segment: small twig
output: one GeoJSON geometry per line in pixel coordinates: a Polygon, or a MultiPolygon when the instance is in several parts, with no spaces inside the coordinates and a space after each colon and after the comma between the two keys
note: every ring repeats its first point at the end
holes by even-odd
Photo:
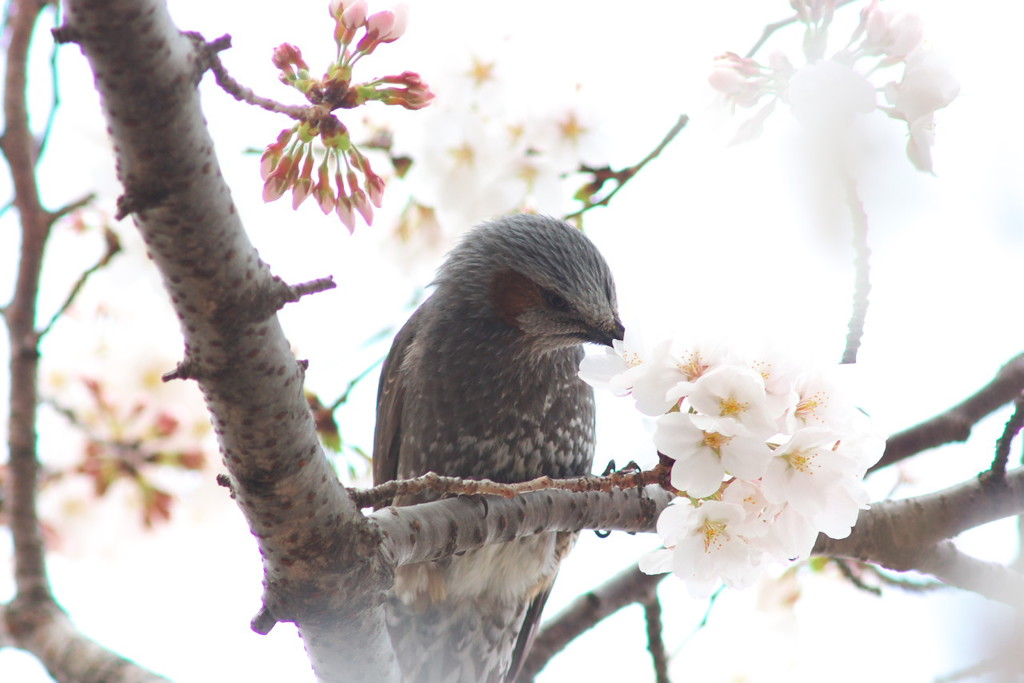
{"type": "Polygon", "coordinates": [[[948,585],[938,581],[919,578],[914,579],[893,575],[874,564],[858,563],[863,570],[872,572],[882,584],[910,593],[922,593],[945,589],[949,589],[948,585]]]}
{"type": "Polygon", "coordinates": [[[63,303],[53,315],[47,324],[37,335],[40,340],[51,330],[56,323],[67,311],[73,303],[89,278],[100,269],[105,267],[121,249],[120,241],[113,231],[106,227],[104,229],[105,247],[105,253],[96,263],[81,274],[63,303]]]}
{"type": "MultiPolygon", "coordinates": [[[[49,63],[52,93],[51,98],[51,104],[42,133],[39,138],[37,149],[37,158],[41,158],[47,146],[61,101],[59,83],[59,72],[57,64],[57,53],[61,44],[55,41],[50,52],[49,63]]],[[[60,5],[53,5],[55,19],[59,17],[60,5]]]]}
{"type": "Polygon", "coordinates": [[[642,487],[652,484],[661,484],[667,480],[669,469],[662,463],[652,469],[639,472],[615,473],[602,477],[589,475],[575,478],[556,479],[545,476],[519,483],[500,483],[485,479],[471,480],[429,473],[415,478],[389,481],[369,489],[350,489],[349,493],[356,505],[362,508],[386,506],[397,496],[411,496],[426,491],[452,495],[495,495],[507,498],[512,498],[523,493],[551,489],[556,489],[577,492],[610,491],[614,489],[626,489],[642,487]]]}
{"type": "Polygon", "coordinates": [[[327,408],[330,413],[335,412],[339,407],[347,402],[351,393],[356,386],[379,365],[384,361],[385,357],[381,356],[366,368],[350,380],[342,394],[327,408]]]}
{"type": "Polygon", "coordinates": [[[67,215],[92,203],[96,198],[96,193],[88,193],[88,194],[50,213],[50,220],[54,223],[67,215]]]}
{"type": "Polygon", "coordinates": [[[870,250],[867,243],[867,233],[868,229],[867,216],[853,179],[847,177],[846,184],[847,203],[851,211],[853,226],[853,235],[855,278],[853,301],[853,308],[849,322],[847,339],[841,362],[843,364],[852,364],[856,362],[857,353],[863,336],[865,320],[867,313],[870,288],[870,250]]]}
{"type": "Polygon", "coordinates": [[[675,649],[673,655],[677,654],[702,630],[707,626],[716,601],[725,589],[726,585],[722,583],[708,599],[707,607],[700,621],[675,649]]]}
{"type": "Polygon", "coordinates": [[[268,635],[276,624],[277,620],[269,609],[264,604],[251,620],[250,625],[251,630],[261,635],[268,635]]]}
{"type": "Polygon", "coordinates": [[[655,679],[657,683],[670,683],[668,672],[668,658],[663,637],[662,611],[659,599],[655,593],[653,597],[643,603],[647,628],[648,648],[650,652],[655,673],[655,679]]]}
{"type": "MultiPolygon", "coordinates": [[[[226,92],[236,99],[262,108],[271,112],[284,114],[299,121],[306,120],[314,107],[310,105],[285,105],[274,100],[256,95],[252,89],[241,84],[229,74],[221,61],[218,53],[230,46],[230,36],[225,35],[209,43],[203,43],[206,62],[213,73],[217,84],[226,92]]],[[[198,34],[192,34],[198,42],[203,40],[198,34]]]]}
{"type": "Polygon", "coordinates": [[[586,205],[581,209],[566,215],[562,218],[567,221],[578,217],[597,206],[607,206],[611,200],[624,186],[630,180],[645,166],[662,152],[682,130],[688,124],[688,116],[683,113],[657,146],[642,160],[638,163],[612,175],[618,184],[611,192],[596,202],[586,201],[586,205]]]}
{"type": "Polygon", "coordinates": [[[301,283],[297,285],[289,285],[289,296],[285,299],[284,303],[292,303],[296,302],[303,296],[321,292],[336,288],[336,284],[333,279],[333,276],[322,277],[305,283],[301,283]]]}
{"type": "MultiPolygon", "coordinates": [[[[769,24],[765,26],[760,37],[748,51],[744,58],[752,58],[774,33],[782,28],[797,22],[800,16],[795,14],[788,18],[769,24]]],[[[855,0],[842,0],[835,5],[834,9],[837,9],[854,1],[855,0]]]]}
{"type": "Polygon", "coordinates": [[[881,596],[882,592],[879,587],[866,584],[863,580],[854,570],[847,561],[833,557],[833,562],[845,579],[858,589],[876,596],[881,596]]]}
{"type": "Polygon", "coordinates": [[[1019,396],[1014,403],[1015,408],[1013,413],[1006,423],[1003,432],[998,439],[996,445],[996,453],[989,472],[990,477],[996,482],[1005,478],[1011,445],[1014,438],[1024,426],[1024,396],[1019,396]]]}

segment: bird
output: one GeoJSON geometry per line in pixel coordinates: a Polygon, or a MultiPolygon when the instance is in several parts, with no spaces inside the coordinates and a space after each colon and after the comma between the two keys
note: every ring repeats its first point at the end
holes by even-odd
{"type": "MultiPolygon", "coordinates": [[[[582,231],[560,220],[536,214],[512,214],[482,224],[466,233],[442,263],[432,284],[436,288],[400,329],[384,362],[379,383],[372,466],[374,485],[428,473],[509,483],[545,476],[560,478],[590,474],[595,444],[594,391],[577,376],[585,342],[609,346],[625,333],[617,311],[616,289],[607,262],[582,231]]],[[[575,542],[578,533],[549,532],[479,548],[451,558],[399,567],[385,607],[388,628],[404,680],[419,683],[473,683],[513,681],[529,649],[559,564],[575,542]]],[[[393,505],[410,505],[437,499],[437,494],[425,493],[396,498],[393,505]]]]}

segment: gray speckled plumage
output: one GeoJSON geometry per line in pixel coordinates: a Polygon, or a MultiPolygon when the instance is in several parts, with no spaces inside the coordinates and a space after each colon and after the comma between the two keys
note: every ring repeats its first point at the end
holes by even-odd
{"type": "MultiPolygon", "coordinates": [[[[584,341],[609,344],[622,335],[612,279],[606,263],[591,242],[573,227],[552,218],[517,214],[480,226],[467,234],[439,269],[434,294],[416,311],[396,337],[380,378],[373,465],[375,483],[433,473],[510,482],[543,476],[566,477],[589,473],[594,455],[594,408],[592,391],[576,377],[584,341]]],[[[549,533],[480,549],[449,560],[400,568],[388,607],[388,625],[406,680],[419,683],[502,681],[515,673],[532,635],[561,559],[571,547],[576,535],[549,533]]],[[[395,501],[399,506],[426,501],[425,495],[395,501]]]]}

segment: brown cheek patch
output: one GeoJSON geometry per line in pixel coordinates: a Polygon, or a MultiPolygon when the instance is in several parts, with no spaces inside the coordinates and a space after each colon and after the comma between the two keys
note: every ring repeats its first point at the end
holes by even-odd
{"type": "Polygon", "coordinates": [[[527,310],[542,305],[542,296],[539,287],[528,278],[515,271],[506,270],[498,273],[492,278],[490,286],[490,295],[496,310],[502,319],[511,326],[518,327],[518,317],[527,310]]]}

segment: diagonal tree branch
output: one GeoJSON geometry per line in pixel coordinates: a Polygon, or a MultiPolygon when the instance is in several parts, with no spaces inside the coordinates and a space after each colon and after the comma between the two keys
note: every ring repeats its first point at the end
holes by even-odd
{"type": "Polygon", "coordinates": [[[564,610],[544,624],[534,643],[518,678],[519,683],[531,681],[548,662],[574,639],[594,626],[600,621],[623,608],[638,602],[643,602],[656,598],[656,586],[667,574],[648,575],[642,572],[633,564],[593,590],[578,596],[564,610]]]}
{"type": "MultiPolygon", "coordinates": [[[[1024,513],[1024,467],[1008,472],[1003,480],[991,481],[981,477],[943,490],[912,498],[874,503],[868,511],[863,511],[849,537],[842,539],[832,539],[820,534],[814,549],[814,554],[845,558],[877,564],[898,571],[919,570],[944,580],[962,575],[955,566],[943,571],[942,561],[953,557],[941,544],[964,531],[995,520],[1024,513]]],[[[968,583],[962,586],[973,591],[976,584],[968,583]]]]}
{"type": "Polygon", "coordinates": [[[977,593],[986,597],[1024,609],[1024,575],[1001,564],[980,560],[964,553],[958,549],[952,541],[943,541],[938,543],[927,553],[923,553],[916,569],[934,576],[946,584],[977,593]]]}
{"type": "Polygon", "coordinates": [[[928,420],[889,437],[883,456],[868,472],[874,471],[926,450],[948,443],[966,441],[969,437],[973,426],[984,417],[1017,398],[1024,389],[1024,353],[1008,361],[996,374],[992,381],[959,404],[928,420]]]}
{"type": "Polygon", "coordinates": [[[55,32],[60,40],[78,42],[90,63],[114,144],[118,174],[126,192],[118,205],[132,215],[166,286],[184,335],[185,357],[172,376],[196,379],[210,412],[234,495],[258,543],[263,560],[266,607],[275,619],[296,622],[316,673],[323,680],[396,681],[399,675],[383,620],[384,591],[390,586],[391,570],[379,553],[379,537],[347,496],[317,440],[313,420],[303,394],[304,367],[293,356],[275,313],[281,302],[282,282],[273,277],[245,234],[219,167],[200,107],[197,84],[209,59],[206,43],[180,32],[172,23],[164,3],[157,0],[69,0],[65,25],[55,32]]]}

